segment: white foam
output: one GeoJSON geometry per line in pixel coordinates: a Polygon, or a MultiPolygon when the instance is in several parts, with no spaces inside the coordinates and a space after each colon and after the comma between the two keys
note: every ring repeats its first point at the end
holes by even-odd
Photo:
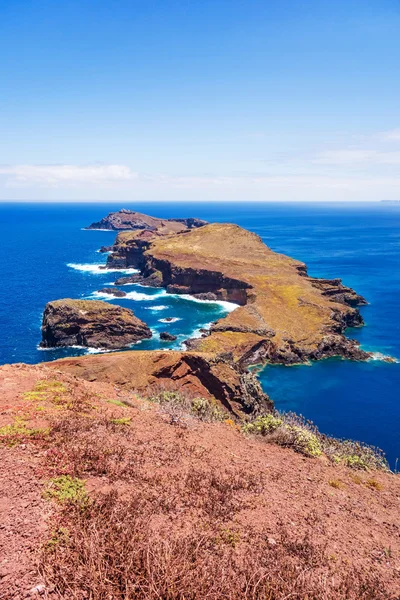
{"type": "Polygon", "coordinates": [[[81,230],[86,231],[100,231],[115,232],[117,231],[112,229],[98,228],[81,228],[81,230]]]}
{"type": "Polygon", "coordinates": [[[106,254],[110,254],[114,251],[111,250],[107,251],[102,251],[99,249],[95,251],[97,252],[96,253],[106,254]]]}
{"type": "Polygon", "coordinates": [[[173,323],[182,320],[182,318],[177,317],[173,317],[171,318],[163,318],[158,320],[159,322],[164,323],[173,323]]]}
{"type": "Polygon", "coordinates": [[[71,263],[67,263],[67,266],[73,269],[94,274],[103,274],[112,272],[125,273],[138,273],[139,271],[133,268],[119,269],[112,269],[106,268],[106,264],[85,264],[71,263]]]}
{"type": "Polygon", "coordinates": [[[185,338],[180,347],[181,349],[185,349],[187,347],[186,342],[189,340],[194,339],[198,339],[204,337],[204,330],[208,330],[211,328],[212,322],[205,324],[194,330],[192,332],[189,336],[185,336],[185,338]]]}
{"type": "Polygon", "coordinates": [[[374,361],[380,361],[389,362],[388,359],[390,359],[390,362],[399,363],[400,361],[397,359],[388,355],[386,355],[380,352],[373,352],[369,360],[374,361]]]}
{"type": "Polygon", "coordinates": [[[88,298],[92,298],[108,300],[112,300],[124,298],[125,297],[118,297],[112,294],[107,293],[103,292],[95,291],[97,292],[93,292],[88,298]]]}
{"type": "Polygon", "coordinates": [[[134,291],[130,292],[126,293],[128,294],[124,297],[126,299],[130,299],[136,301],[154,301],[155,297],[164,296],[168,295],[167,294],[164,290],[162,290],[156,294],[147,294],[134,291]]]}
{"type": "Polygon", "coordinates": [[[155,305],[157,306],[145,307],[146,310],[159,311],[164,310],[170,308],[166,305],[155,305]]]}
{"type": "Polygon", "coordinates": [[[200,303],[212,304],[216,304],[224,308],[227,312],[231,312],[240,307],[240,305],[228,301],[212,300],[200,299],[188,294],[177,295],[177,293],[176,297],[184,298],[184,299],[195,302],[200,303]]]}

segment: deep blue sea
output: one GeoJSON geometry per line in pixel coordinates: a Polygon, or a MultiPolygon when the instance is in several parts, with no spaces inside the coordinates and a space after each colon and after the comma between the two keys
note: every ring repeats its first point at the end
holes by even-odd
{"type": "MultiPolygon", "coordinates": [[[[49,361],[67,355],[84,353],[83,349],[38,350],[42,312],[46,302],[60,298],[90,298],[97,291],[120,276],[120,272],[103,272],[95,266],[105,262],[106,256],[97,252],[101,245],[111,245],[116,233],[104,231],[84,231],[83,227],[122,207],[129,208],[160,217],[196,216],[210,221],[233,222],[257,233],[273,250],[287,254],[306,263],[311,276],[331,278],[338,277],[364,295],[370,304],[361,309],[366,323],[365,328],[348,331],[366,349],[400,358],[400,204],[283,203],[188,203],[14,204],[2,203],[0,207],[2,293],[0,297],[0,363],[49,361]]],[[[259,376],[263,386],[273,399],[279,409],[295,411],[314,421],[324,433],[361,440],[384,448],[393,468],[400,453],[400,364],[389,364],[379,360],[362,363],[331,359],[308,366],[282,367],[269,365],[259,376]]],[[[167,331],[178,335],[177,345],[202,327],[226,314],[226,307],[218,304],[197,302],[136,285],[123,287],[130,297],[112,301],[134,309],[136,315],[148,323],[155,333],[152,340],[142,342],[134,348],[142,349],[174,346],[160,342],[156,332],[167,331]],[[167,316],[180,319],[168,324],[159,321],[167,316]]]]}

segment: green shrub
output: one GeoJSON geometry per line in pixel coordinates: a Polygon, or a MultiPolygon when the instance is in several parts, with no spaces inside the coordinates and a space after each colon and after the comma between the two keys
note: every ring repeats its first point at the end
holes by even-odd
{"type": "Polygon", "coordinates": [[[281,418],[275,416],[271,413],[265,415],[257,417],[252,421],[243,425],[241,430],[245,433],[262,435],[264,436],[274,431],[281,426],[283,422],[281,418]]]}
{"type": "Polygon", "coordinates": [[[119,418],[112,418],[111,421],[113,424],[118,425],[126,426],[130,425],[132,419],[130,418],[132,417],[123,417],[119,418]]]}
{"type": "Polygon", "coordinates": [[[62,475],[52,478],[48,483],[45,492],[45,497],[54,499],[58,502],[62,504],[66,503],[83,505],[88,502],[88,498],[84,483],[81,479],[72,477],[69,475],[62,475]]]}
{"type": "Polygon", "coordinates": [[[192,397],[178,390],[163,390],[148,397],[149,401],[159,404],[163,407],[164,412],[170,412],[173,416],[174,421],[181,419],[186,415],[193,416],[203,421],[223,421],[226,417],[225,412],[220,408],[215,400],[202,397],[192,397]]]}

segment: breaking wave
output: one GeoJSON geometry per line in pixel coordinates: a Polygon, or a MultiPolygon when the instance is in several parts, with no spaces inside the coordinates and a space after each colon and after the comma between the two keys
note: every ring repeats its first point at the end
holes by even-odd
{"type": "Polygon", "coordinates": [[[173,317],[171,318],[163,318],[158,320],[159,322],[164,323],[173,323],[182,320],[182,318],[178,317],[173,317]]]}
{"type": "Polygon", "coordinates": [[[157,306],[145,307],[147,309],[145,310],[158,311],[164,310],[170,308],[166,305],[155,305],[157,306]]]}
{"type": "Polygon", "coordinates": [[[114,269],[104,268],[107,266],[104,264],[87,264],[71,263],[67,263],[67,266],[73,269],[94,274],[103,274],[112,272],[127,273],[138,273],[139,271],[133,268],[119,269],[114,269]]]}

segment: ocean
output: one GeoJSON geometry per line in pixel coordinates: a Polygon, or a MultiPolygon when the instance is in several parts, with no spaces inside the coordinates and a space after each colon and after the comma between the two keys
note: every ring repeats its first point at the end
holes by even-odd
{"type": "MultiPolygon", "coordinates": [[[[33,363],[86,353],[82,348],[38,350],[42,312],[47,301],[62,298],[97,298],[96,292],[120,277],[120,272],[105,272],[98,268],[107,258],[97,250],[103,245],[111,245],[116,232],[82,230],[86,226],[122,206],[163,218],[194,216],[210,221],[233,222],[258,234],[273,250],[287,254],[306,263],[311,276],[329,278],[339,277],[368,300],[370,305],[360,308],[366,324],[364,328],[348,331],[348,335],[359,340],[364,349],[400,358],[400,204],[371,203],[365,204],[317,203],[123,203],[87,204],[1,203],[0,210],[2,293],[0,297],[0,319],[1,325],[0,364],[19,362],[33,363]]],[[[289,367],[267,366],[258,376],[279,410],[294,411],[313,421],[324,433],[360,440],[383,448],[393,469],[400,454],[400,364],[388,364],[379,359],[365,363],[331,359],[309,365],[289,367]]],[[[127,298],[111,300],[117,304],[133,308],[137,316],[147,322],[154,332],[153,338],[135,345],[137,349],[179,347],[185,338],[198,334],[199,329],[228,313],[229,305],[199,302],[136,285],[122,288],[129,293],[127,298]],[[179,336],[175,343],[161,342],[158,335],[163,330],[179,336]],[[176,318],[172,323],[161,322],[167,317],[176,318]]]]}

